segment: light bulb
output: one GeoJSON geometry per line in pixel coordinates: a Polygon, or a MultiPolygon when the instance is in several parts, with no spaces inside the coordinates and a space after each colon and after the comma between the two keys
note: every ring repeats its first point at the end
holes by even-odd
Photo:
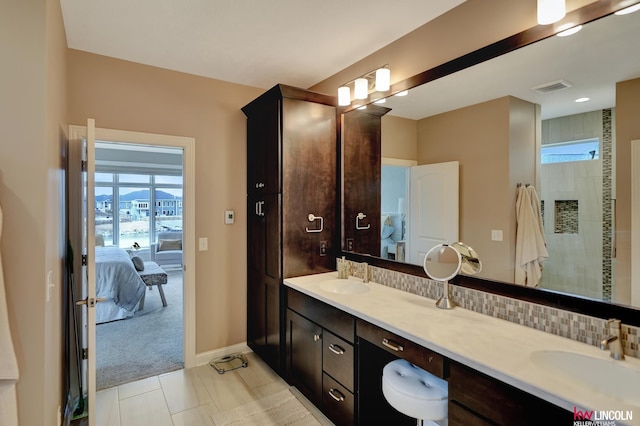
{"type": "Polygon", "coordinates": [[[384,92],[390,90],[390,69],[386,68],[379,68],[376,72],[375,90],[379,92],[384,92]]]}
{"type": "Polygon", "coordinates": [[[368,95],[368,80],[365,78],[360,78],[356,79],[354,83],[354,98],[357,99],[366,99],[368,95]]]}
{"type": "Polygon", "coordinates": [[[341,106],[346,106],[350,105],[351,101],[350,88],[347,86],[343,86],[338,88],[338,105],[341,106]]]}
{"type": "Polygon", "coordinates": [[[537,0],[537,18],[538,24],[543,25],[551,24],[556,22],[562,19],[566,14],[566,7],[565,0],[537,0]]]}

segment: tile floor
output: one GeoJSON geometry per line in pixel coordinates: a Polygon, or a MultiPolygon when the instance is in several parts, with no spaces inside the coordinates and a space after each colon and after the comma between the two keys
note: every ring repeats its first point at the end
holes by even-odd
{"type": "MultiPolygon", "coordinates": [[[[249,366],[220,374],[207,364],[202,366],[171,372],[97,392],[96,414],[98,426],[183,426],[214,426],[210,415],[231,409],[288,388],[288,384],[252,353],[246,354],[249,366]]],[[[303,402],[322,424],[332,424],[312,405],[305,399],[303,402]]]]}

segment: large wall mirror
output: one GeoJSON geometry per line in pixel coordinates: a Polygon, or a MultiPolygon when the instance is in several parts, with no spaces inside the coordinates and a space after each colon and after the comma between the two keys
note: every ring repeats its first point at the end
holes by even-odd
{"type": "Polygon", "coordinates": [[[585,24],[580,32],[566,37],[553,36],[411,89],[406,96],[389,96],[384,103],[370,103],[366,109],[354,109],[343,114],[342,129],[343,155],[343,252],[384,259],[383,265],[422,264],[427,248],[421,246],[421,239],[456,239],[474,247],[483,260],[482,279],[521,286],[516,275],[516,198],[520,187],[532,186],[539,197],[549,257],[543,263],[542,277],[534,288],[640,308],[640,271],[633,271],[631,217],[640,213],[631,208],[632,169],[640,166],[631,164],[632,148],[617,145],[617,121],[640,117],[640,55],[635,54],[640,36],[640,12],[624,15],[609,15],[585,24]],[[457,205],[443,207],[453,187],[449,184],[420,183],[420,168],[449,163],[457,163],[457,205]],[[457,208],[457,235],[450,237],[442,229],[453,216],[452,209],[457,208]],[[422,185],[428,195],[416,201],[416,186],[422,185]],[[635,90],[635,98],[627,96],[626,89],[635,90]],[[624,101],[624,116],[618,113],[624,101]]]}

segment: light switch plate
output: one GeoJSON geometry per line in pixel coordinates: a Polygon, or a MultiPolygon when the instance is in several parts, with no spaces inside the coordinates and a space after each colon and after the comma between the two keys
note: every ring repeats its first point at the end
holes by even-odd
{"type": "Polygon", "coordinates": [[[235,215],[233,210],[227,210],[229,211],[225,211],[225,224],[232,224],[234,223],[235,215]]]}
{"type": "Polygon", "coordinates": [[[205,238],[199,238],[199,251],[207,251],[208,249],[208,238],[204,237],[205,238]]]}
{"type": "Polygon", "coordinates": [[[492,230],[491,233],[491,237],[492,241],[503,241],[503,231],[501,230],[492,230]]]}

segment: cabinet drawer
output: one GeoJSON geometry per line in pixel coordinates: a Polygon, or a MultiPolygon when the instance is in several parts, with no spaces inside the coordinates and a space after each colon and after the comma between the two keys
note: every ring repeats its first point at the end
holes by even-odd
{"type": "Polygon", "coordinates": [[[354,391],[354,354],[353,345],[338,337],[326,330],[323,331],[323,371],[328,374],[340,383],[350,391],[354,391]]]}
{"type": "Polygon", "coordinates": [[[521,426],[539,424],[541,419],[553,419],[556,424],[571,424],[574,414],[505,383],[457,363],[452,362],[450,366],[449,387],[449,396],[450,406],[454,402],[471,410],[495,424],[502,425],[512,425],[517,421],[521,426]],[[500,407],[499,411],[495,407],[500,407]]]}
{"type": "Polygon", "coordinates": [[[322,408],[323,413],[333,422],[337,425],[354,425],[354,395],[327,374],[323,374],[323,385],[322,408]]]}
{"type": "Polygon", "coordinates": [[[391,353],[410,362],[419,367],[441,378],[447,378],[446,364],[444,358],[439,354],[414,343],[408,340],[362,320],[357,320],[357,333],[358,337],[362,338],[391,353]]]}
{"type": "Polygon", "coordinates": [[[448,424],[451,426],[491,426],[491,423],[488,422],[469,411],[455,402],[449,402],[448,407],[448,424]]]}
{"type": "Polygon", "coordinates": [[[288,307],[309,319],[319,324],[324,328],[329,330],[349,342],[354,343],[354,335],[355,321],[352,316],[344,312],[325,303],[290,288],[287,288],[287,301],[288,307]]]}

